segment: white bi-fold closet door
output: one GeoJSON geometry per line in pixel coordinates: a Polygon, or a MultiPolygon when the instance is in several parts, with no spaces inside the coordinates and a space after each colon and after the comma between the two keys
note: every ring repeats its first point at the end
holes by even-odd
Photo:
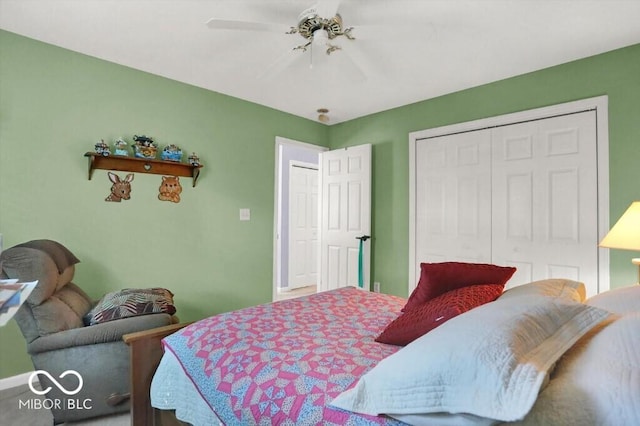
{"type": "Polygon", "coordinates": [[[415,139],[414,216],[413,239],[416,267],[422,262],[461,261],[517,266],[517,272],[508,283],[508,287],[550,277],[567,278],[585,282],[589,296],[602,290],[599,280],[598,153],[597,110],[579,112],[474,130],[415,139]]]}
{"type": "Polygon", "coordinates": [[[584,282],[591,287],[589,294],[597,294],[598,269],[597,148],[595,110],[493,129],[492,146],[492,261],[517,267],[512,284],[519,284],[545,278],[560,277],[584,282]]]}

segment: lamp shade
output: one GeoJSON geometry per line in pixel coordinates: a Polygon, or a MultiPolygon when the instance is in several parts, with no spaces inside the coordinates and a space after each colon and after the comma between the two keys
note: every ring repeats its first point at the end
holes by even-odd
{"type": "Polygon", "coordinates": [[[640,201],[634,201],[631,205],[611,229],[604,239],[600,242],[599,246],[609,248],[640,251],[640,201]]]}

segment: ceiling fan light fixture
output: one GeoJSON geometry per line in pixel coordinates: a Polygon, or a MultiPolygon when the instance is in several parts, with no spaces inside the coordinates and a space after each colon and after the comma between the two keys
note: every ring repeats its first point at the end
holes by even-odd
{"type": "Polygon", "coordinates": [[[313,45],[318,46],[323,46],[329,43],[329,35],[327,30],[325,29],[319,29],[313,32],[313,37],[312,41],[313,45]]]}
{"type": "Polygon", "coordinates": [[[325,108],[321,108],[316,111],[319,113],[318,117],[318,121],[325,124],[329,122],[330,120],[329,116],[327,115],[329,111],[329,110],[325,108]]]}

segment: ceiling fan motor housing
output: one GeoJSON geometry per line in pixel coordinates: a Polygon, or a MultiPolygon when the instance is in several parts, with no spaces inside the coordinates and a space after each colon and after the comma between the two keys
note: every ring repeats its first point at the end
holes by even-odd
{"type": "Polygon", "coordinates": [[[323,29],[327,31],[329,39],[333,39],[338,36],[344,34],[342,25],[343,25],[341,16],[337,13],[334,17],[327,19],[318,16],[316,8],[309,8],[302,12],[299,17],[298,32],[303,38],[311,40],[312,39],[315,31],[323,29]]]}

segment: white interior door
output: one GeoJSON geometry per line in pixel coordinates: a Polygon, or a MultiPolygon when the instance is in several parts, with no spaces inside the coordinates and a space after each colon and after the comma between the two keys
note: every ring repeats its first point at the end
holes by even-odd
{"type": "Polygon", "coordinates": [[[362,260],[362,288],[370,290],[370,240],[363,242],[361,254],[359,237],[371,235],[371,144],[367,144],[320,153],[321,197],[320,282],[318,288],[322,291],[348,286],[359,287],[359,272],[360,256],[362,260]]]}
{"type": "Polygon", "coordinates": [[[296,162],[291,162],[289,176],[289,254],[288,289],[292,289],[317,284],[318,248],[318,170],[312,165],[296,162]]]}
{"type": "Polygon", "coordinates": [[[508,283],[508,287],[551,277],[560,277],[585,282],[589,296],[598,293],[598,236],[596,111],[578,113],[495,128],[493,140],[493,261],[517,267],[517,271],[508,283]]]}

